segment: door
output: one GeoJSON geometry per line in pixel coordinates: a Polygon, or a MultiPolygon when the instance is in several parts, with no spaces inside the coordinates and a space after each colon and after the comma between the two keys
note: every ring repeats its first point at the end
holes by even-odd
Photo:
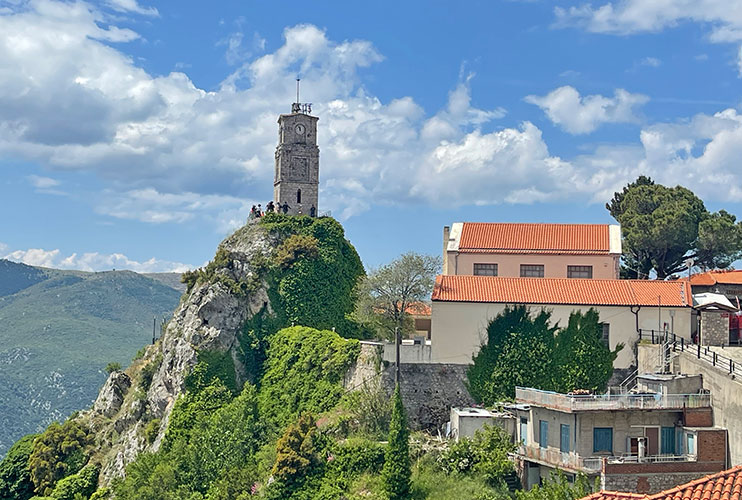
{"type": "Polygon", "coordinates": [[[735,345],[739,344],[740,338],[740,316],[731,312],[729,315],[729,342],[731,345],[735,345]]]}
{"type": "Polygon", "coordinates": [[[647,438],[647,456],[654,456],[659,454],[659,428],[655,427],[646,427],[645,430],[645,435],[647,438]]]}

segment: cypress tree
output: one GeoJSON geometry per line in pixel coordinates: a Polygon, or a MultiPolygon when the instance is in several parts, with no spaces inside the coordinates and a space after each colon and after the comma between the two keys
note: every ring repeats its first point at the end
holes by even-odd
{"type": "Polygon", "coordinates": [[[393,396],[393,404],[389,435],[389,442],[386,450],[382,476],[386,492],[391,500],[400,500],[409,498],[411,470],[409,452],[409,432],[406,414],[402,401],[398,383],[393,396]]]}

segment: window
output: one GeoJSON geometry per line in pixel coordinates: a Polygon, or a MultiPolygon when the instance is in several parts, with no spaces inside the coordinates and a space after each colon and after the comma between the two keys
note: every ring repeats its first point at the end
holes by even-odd
{"type": "Polygon", "coordinates": [[[560,451],[567,454],[570,450],[570,426],[565,424],[560,424],[560,451]]]}
{"type": "Polygon", "coordinates": [[[613,453],[613,429],[609,428],[595,427],[593,431],[593,453],[604,452],[613,453]]]}
{"type": "Polygon", "coordinates": [[[473,274],[480,276],[498,276],[498,264],[473,263],[473,274]]]}
{"type": "Polygon", "coordinates": [[[686,453],[689,455],[695,455],[696,453],[695,440],[695,434],[690,433],[686,433],[686,453]]]}
{"type": "Polygon", "coordinates": [[[301,202],[301,189],[298,189],[297,191],[297,196],[296,194],[297,201],[296,201],[299,205],[301,202]]]}
{"type": "Polygon", "coordinates": [[[661,427],[661,454],[674,455],[676,454],[675,441],[675,427],[661,427]]]}
{"type": "Polygon", "coordinates": [[[521,417],[520,420],[520,442],[525,445],[527,442],[527,436],[528,420],[525,418],[521,417]]]}
{"type": "Polygon", "coordinates": [[[592,279],[593,275],[593,270],[592,266],[567,266],[567,278],[579,278],[592,279]]]}
{"type": "Polygon", "coordinates": [[[544,265],[520,265],[520,277],[544,277],[544,265]]]}
{"type": "Polygon", "coordinates": [[[540,419],[539,424],[539,445],[542,449],[548,447],[548,422],[540,419]]]}
{"type": "Polygon", "coordinates": [[[608,323],[599,323],[599,327],[601,328],[601,338],[603,343],[608,347],[610,347],[610,324],[608,323]]]}

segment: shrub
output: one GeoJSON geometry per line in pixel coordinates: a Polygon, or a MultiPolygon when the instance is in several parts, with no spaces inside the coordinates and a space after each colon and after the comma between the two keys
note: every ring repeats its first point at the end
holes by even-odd
{"type": "Polygon", "coordinates": [[[105,370],[107,373],[111,374],[112,372],[119,371],[122,369],[121,364],[117,362],[111,362],[106,365],[105,370]]]}
{"type": "Polygon", "coordinates": [[[138,385],[142,391],[147,392],[152,382],[154,375],[157,371],[162,363],[163,358],[162,353],[158,353],[156,357],[143,366],[140,372],[139,384],[138,385]]]}
{"type": "Polygon", "coordinates": [[[29,458],[29,467],[32,480],[35,486],[35,492],[45,495],[51,494],[57,481],[69,475],[77,473],[83,466],[87,459],[86,454],[87,448],[92,440],[88,431],[75,421],[69,420],[63,424],[53,423],[34,441],[33,450],[29,458]]]}
{"type": "Polygon", "coordinates": [[[68,476],[58,481],[50,497],[56,500],[75,500],[78,495],[88,498],[96,490],[100,469],[100,465],[87,465],[81,469],[78,473],[68,476]]]}
{"type": "Polygon", "coordinates": [[[391,500],[399,500],[408,498],[410,491],[410,479],[411,473],[409,451],[409,432],[406,414],[402,401],[398,383],[393,396],[393,405],[389,436],[389,443],[387,447],[382,475],[386,492],[391,500]]]}
{"type": "Polygon", "coordinates": [[[489,484],[495,486],[500,484],[508,474],[515,471],[513,463],[507,455],[516,449],[509,434],[498,426],[485,425],[482,429],[478,430],[472,439],[462,438],[457,442],[450,445],[438,458],[438,464],[448,474],[460,473],[464,474],[472,472],[476,474],[489,484]]]}
{"type": "Polygon", "coordinates": [[[23,437],[14,444],[8,451],[5,457],[0,464],[0,499],[9,499],[26,500],[33,495],[34,486],[31,477],[29,467],[29,458],[33,450],[34,439],[39,435],[32,434],[23,437]]]}
{"type": "Polygon", "coordinates": [[[159,432],[160,425],[162,420],[156,418],[147,423],[144,432],[147,443],[152,444],[155,440],[159,432]]]}
{"type": "Polygon", "coordinates": [[[304,327],[292,327],[281,330],[270,338],[265,373],[261,381],[260,398],[261,415],[275,428],[280,428],[295,419],[303,412],[319,413],[332,409],[339,401],[345,391],[342,385],[346,372],[358,356],[360,345],[358,341],[341,338],[336,332],[322,331],[304,327]]]}

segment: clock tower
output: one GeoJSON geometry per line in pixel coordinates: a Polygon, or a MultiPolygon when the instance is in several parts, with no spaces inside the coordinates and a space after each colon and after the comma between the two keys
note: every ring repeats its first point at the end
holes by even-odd
{"type": "Polygon", "coordinates": [[[319,149],[317,145],[317,125],[318,117],[311,116],[311,104],[297,103],[292,104],[292,113],[280,115],[278,120],[279,130],[279,139],[275,154],[274,200],[279,205],[288,204],[288,213],[294,215],[301,214],[313,216],[317,216],[318,212],[319,160],[319,149]]]}

